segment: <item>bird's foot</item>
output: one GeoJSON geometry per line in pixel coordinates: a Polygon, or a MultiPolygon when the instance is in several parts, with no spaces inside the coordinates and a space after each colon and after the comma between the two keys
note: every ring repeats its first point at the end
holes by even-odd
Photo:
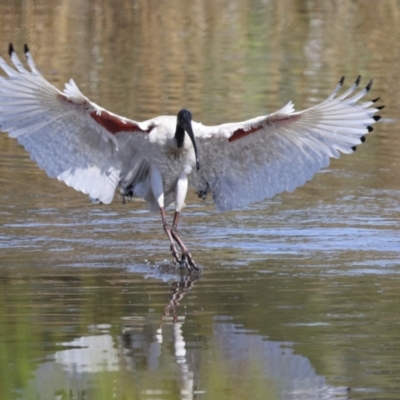
{"type": "Polygon", "coordinates": [[[174,244],[172,242],[170,248],[174,261],[177,262],[179,264],[181,264],[181,257],[180,259],[179,254],[174,244]]]}
{"type": "Polygon", "coordinates": [[[182,268],[186,268],[190,271],[196,270],[197,271],[199,270],[187,248],[181,239],[178,234],[176,225],[174,225],[171,231],[171,234],[173,238],[182,250],[182,255],[180,260],[179,263],[182,268]]]}
{"type": "Polygon", "coordinates": [[[182,251],[182,255],[180,263],[181,267],[186,267],[189,271],[193,271],[194,270],[199,271],[199,268],[195,263],[190,253],[186,249],[182,251]]]}

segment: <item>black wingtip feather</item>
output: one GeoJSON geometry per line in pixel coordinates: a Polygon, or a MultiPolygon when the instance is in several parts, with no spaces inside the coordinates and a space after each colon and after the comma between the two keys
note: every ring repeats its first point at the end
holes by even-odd
{"type": "Polygon", "coordinates": [[[14,52],[14,48],[12,43],[10,43],[9,46],[8,53],[9,51],[9,53],[10,58],[13,52],[14,52]]]}
{"type": "Polygon", "coordinates": [[[354,151],[356,151],[357,147],[355,146],[353,146],[352,149],[354,151]]]}
{"type": "Polygon", "coordinates": [[[373,118],[375,121],[379,121],[381,118],[381,116],[377,115],[378,116],[373,116],[373,118]]]}
{"type": "Polygon", "coordinates": [[[373,82],[373,80],[371,79],[366,87],[367,92],[371,89],[373,82]]]}
{"type": "Polygon", "coordinates": [[[377,99],[372,100],[373,103],[377,102],[380,98],[380,97],[375,98],[377,99]]]}
{"type": "Polygon", "coordinates": [[[27,44],[24,44],[24,52],[25,54],[29,52],[29,49],[27,44]]]}
{"type": "Polygon", "coordinates": [[[374,128],[372,126],[368,126],[367,128],[369,133],[373,131],[374,128]]]}
{"type": "Polygon", "coordinates": [[[363,144],[366,140],[365,136],[362,136],[360,139],[363,144]]]}
{"type": "Polygon", "coordinates": [[[361,78],[361,74],[360,76],[359,74],[355,82],[356,86],[358,86],[360,82],[361,78]]]}
{"type": "Polygon", "coordinates": [[[376,109],[381,110],[385,107],[384,105],[382,106],[376,107],[376,109]]]}
{"type": "Polygon", "coordinates": [[[342,77],[339,82],[340,85],[342,86],[343,85],[345,80],[345,76],[342,76],[342,77]]]}

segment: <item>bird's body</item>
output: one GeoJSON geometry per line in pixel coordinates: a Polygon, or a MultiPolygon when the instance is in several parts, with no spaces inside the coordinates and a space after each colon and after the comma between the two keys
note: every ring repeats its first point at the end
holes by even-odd
{"type": "Polygon", "coordinates": [[[326,100],[307,110],[295,112],[291,102],[275,113],[236,123],[208,126],[192,121],[191,113],[183,108],[176,116],[160,116],[140,123],[117,115],[102,108],[85,97],[71,79],[62,93],[40,75],[26,46],[25,52],[30,70],[25,69],[10,44],[9,53],[15,68],[10,67],[0,56],[0,66],[8,76],[0,78],[0,128],[19,141],[50,177],[55,177],[77,190],[89,195],[92,200],[107,204],[111,202],[118,185],[124,198],[134,196],[145,199],[151,211],[161,212],[164,228],[170,240],[172,253],[175,260],[190,267],[197,268],[187,249],[177,234],[177,225],[189,186],[195,187],[201,197],[211,193],[218,211],[228,211],[272,196],[283,191],[292,191],[303,184],[322,168],[328,166],[330,157],[338,158],[340,153],[352,153],[372,129],[371,125],[381,117],[373,115],[381,108],[373,106],[377,99],[362,103],[358,101],[371,89],[372,81],[361,91],[352,96],[359,83],[359,78],[344,94],[338,95],[343,83],[343,78],[332,94],[326,100]],[[165,207],[175,202],[175,214],[172,227],[166,222],[165,207]],[[176,244],[182,249],[182,257],[178,256],[176,244]]]}
{"type": "MultiPolygon", "coordinates": [[[[145,155],[144,159],[141,163],[147,163],[145,177],[137,183],[132,182],[132,177],[136,176],[137,162],[133,162],[130,168],[124,169],[123,177],[119,184],[123,193],[130,193],[136,197],[145,199],[151,212],[159,212],[159,206],[155,197],[152,186],[152,178],[157,180],[156,173],[162,177],[162,182],[159,182],[158,190],[163,192],[164,196],[164,206],[166,207],[175,201],[175,194],[178,180],[180,176],[186,175],[186,179],[196,164],[196,158],[191,140],[185,140],[181,148],[177,148],[177,141],[174,136],[177,123],[177,116],[161,116],[145,122],[154,126],[148,136],[148,143],[143,144],[142,150],[145,155]]],[[[181,202],[184,203],[184,197],[181,202]]],[[[157,185],[157,181],[153,185],[157,185]]]]}

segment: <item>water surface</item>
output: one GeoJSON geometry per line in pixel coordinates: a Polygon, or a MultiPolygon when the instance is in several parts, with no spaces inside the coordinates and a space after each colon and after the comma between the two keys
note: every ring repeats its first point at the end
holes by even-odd
{"type": "Polygon", "coordinates": [[[210,200],[202,203],[191,190],[179,229],[203,273],[189,276],[172,265],[167,242],[158,216],[149,214],[140,200],[123,205],[117,196],[111,206],[91,205],[87,198],[40,172],[20,146],[4,134],[0,135],[0,362],[1,399],[158,399],[162,398],[363,399],[398,399],[400,391],[399,288],[400,274],[400,232],[399,127],[396,122],[399,106],[398,38],[400,7],[397,1],[375,2],[234,1],[166,1],[74,2],[45,0],[22,6],[14,2],[0,1],[0,48],[5,56],[9,41],[22,53],[23,43],[27,42],[43,74],[60,89],[72,76],[86,96],[107,109],[139,121],[189,107],[197,120],[209,125],[244,119],[271,112],[293,99],[297,109],[314,105],[326,97],[343,74],[351,81],[362,73],[364,84],[375,78],[370,100],[381,95],[384,118],[354,155],[341,157],[303,187],[232,213],[217,214],[210,200]]]}

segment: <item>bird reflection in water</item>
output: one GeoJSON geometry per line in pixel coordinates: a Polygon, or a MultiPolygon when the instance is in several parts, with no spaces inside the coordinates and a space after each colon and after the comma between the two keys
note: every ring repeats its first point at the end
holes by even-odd
{"type": "Polygon", "coordinates": [[[199,275],[196,273],[191,273],[185,276],[182,276],[180,281],[174,282],[168,305],[164,309],[163,322],[160,327],[160,331],[162,332],[162,324],[168,324],[171,320],[173,324],[173,333],[175,357],[179,372],[179,376],[181,399],[193,399],[195,386],[194,383],[194,374],[186,358],[186,342],[182,331],[182,327],[185,321],[185,316],[178,316],[177,309],[179,307],[180,303],[187,293],[192,290],[195,281],[199,279],[199,275]]]}
{"type": "Polygon", "coordinates": [[[122,341],[124,349],[125,361],[134,371],[137,367],[138,359],[142,359],[149,369],[154,370],[159,369],[162,363],[162,359],[169,355],[172,349],[176,364],[177,376],[179,383],[180,399],[188,400],[193,399],[196,392],[193,367],[189,365],[186,355],[187,342],[184,337],[182,328],[185,322],[185,316],[178,315],[178,309],[185,295],[193,289],[195,283],[200,277],[199,273],[193,272],[185,275],[181,274],[179,280],[173,282],[167,305],[163,309],[163,313],[159,322],[155,324],[148,318],[140,316],[134,317],[127,317],[122,336],[122,341]]]}
{"type": "Polygon", "coordinates": [[[172,320],[175,324],[178,321],[177,308],[180,304],[180,302],[189,291],[193,288],[194,282],[200,278],[200,275],[196,272],[192,272],[185,275],[181,275],[180,281],[174,282],[172,286],[172,290],[169,296],[170,299],[168,305],[164,309],[164,318],[162,319],[167,319],[172,316],[172,320]]]}

